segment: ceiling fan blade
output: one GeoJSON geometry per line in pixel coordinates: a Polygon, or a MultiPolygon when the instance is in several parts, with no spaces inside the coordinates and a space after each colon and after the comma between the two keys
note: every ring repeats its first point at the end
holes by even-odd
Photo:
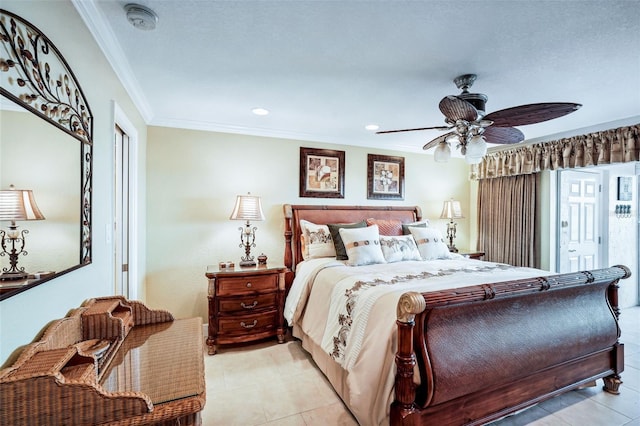
{"type": "Polygon", "coordinates": [[[579,109],[583,105],[572,103],[539,103],[535,104],[530,104],[513,107],[493,112],[486,115],[484,119],[493,121],[493,126],[507,127],[533,124],[561,117],[579,109]]]}
{"type": "Polygon", "coordinates": [[[472,104],[456,96],[446,96],[439,102],[439,109],[445,116],[454,122],[458,120],[464,120],[470,122],[475,121],[478,117],[478,111],[472,104]]]}
{"type": "Polygon", "coordinates": [[[515,128],[511,127],[499,127],[491,126],[484,129],[483,135],[488,143],[499,144],[510,144],[522,142],[524,139],[524,134],[519,130],[515,128]]]}
{"type": "Polygon", "coordinates": [[[436,126],[432,127],[417,128],[407,129],[391,130],[381,131],[377,131],[376,134],[396,133],[401,132],[419,131],[424,130],[448,130],[451,128],[448,126],[436,126]]]}
{"type": "Polygon", "coordinates": [[[446,141],[446,139],[453,135],[455,135],[455,132],[449,132],[447,133],[439,136],[429,142],[423,146],[423,150],[427,150],[437,145],[442,142],[446,141]]]}

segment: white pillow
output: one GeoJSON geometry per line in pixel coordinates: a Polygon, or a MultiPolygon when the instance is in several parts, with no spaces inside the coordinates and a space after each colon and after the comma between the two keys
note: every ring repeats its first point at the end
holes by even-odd
{"type": "Polygon", "coordinates": [[[386,263],[380,244],[380,239],[379,230],[377,224],[372,226],[361,228],[340,228],[339,232],[344,244],[348,258],[346,263],[353,266],[380,263],[386,263]]]}
{"type": "Polygon", "coordinates": [[[381,235],[380,238],[381,248],[385,259],[388,263],[411,260],[422,260],[418,248],[412,235],[392,236],[385,236],[381,235]]]}
{"type": "Polygon", "coordinates": [[[336,255],[334,244],[327,225],[320,225],[301,219],[300,224],[302,232],[302,247],[303,257],[305,260],[324,257],[335,257],[336,255]]]}
{"type": "Polygon", "coordinates": [[[414,238],[421,256],[423,260],[447,259],[451,258],[449,250],[439,230],[435,228],[425,227],[427,228],[409,227],[410,231],[414,238]]]}

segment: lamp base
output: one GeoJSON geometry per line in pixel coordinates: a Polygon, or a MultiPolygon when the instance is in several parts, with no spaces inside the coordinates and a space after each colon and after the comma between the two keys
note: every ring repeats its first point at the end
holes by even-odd
{"type": "Polygon", "coordinates": [[[244,260],[239,262],[239,266],[242,267],[255,267],[256,265],[256,261],[254,260],[244,260]]]}
{"type": "Polygon", "coordinates": [[[27,279],[28,275],[26,272],[4,272],[0,274],[0,281],[5,281],[22,280],[27,279]]]}
{"type": "Polygon", "coordinates": [[[450,252],[457,253],[460,251],[455,247],[455,245],[453,246],[448,246],[450,252]]]}

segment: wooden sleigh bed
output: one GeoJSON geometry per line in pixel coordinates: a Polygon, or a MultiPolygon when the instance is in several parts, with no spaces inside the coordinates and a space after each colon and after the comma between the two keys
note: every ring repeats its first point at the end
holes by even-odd
{"type": "MultiPolygon", "coordinates": [[[[389,375],[392,381],[388,400],[379,396],[363,402],[377,407],[356,407],[362,402],[351,384],[353,377],[308,336],[299,324],[293,324],[293,335],[298,338],[361,424],[421,425],[428,424],[446,425],[483,424],[510,414],[567,391],[594,383],[596,379],[604,379],[604,390],[617,395],[624,366],[623,344],[619,341],[617,282],[632,275],[625,265],[608,268],[567,274],[532,276],[527,278],[476,284],[424,292],[409,291],[402,293],[397,302],[392,336],[379,335],[381,353],[390,339],[391,356],[383,365],[392,371],[359,369],[367,375],[389,375]],[[358,412],[373,413],[360,416],[358,412]]],[[[373,218],[411,223],[421,220],[420,207],[291,205],[285,206],[285,261],[288,290],[294,280],[297,266],[302,262],[301,219],[317,224],[351,223],[373,218]]],[[[470,260],[478,268],[489,262],[470,260]]],[[[395,268],[390,262],[384,268],[395,268]]]]}

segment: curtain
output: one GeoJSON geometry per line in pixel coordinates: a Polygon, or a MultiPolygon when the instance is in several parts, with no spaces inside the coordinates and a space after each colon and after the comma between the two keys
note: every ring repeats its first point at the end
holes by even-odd
{"type": "Polygon", "coordinates": [[[491,179],[484,179],[479,182],[478,207],[479,235],[479,248],[485,252],[484,260],[519,266],[537,267],[535,222],[536,200],[539,174],[524,175],[491,179]]]}
{"type": "Polygon", "coordinates": [[[471,167],[471,179],[483,179],[536,173],[543,170],[581,167],[604,164],[640,161],[640,124],[624,127],[541,143],[534,144],[487,154],[481,163],[471,167]]]}

